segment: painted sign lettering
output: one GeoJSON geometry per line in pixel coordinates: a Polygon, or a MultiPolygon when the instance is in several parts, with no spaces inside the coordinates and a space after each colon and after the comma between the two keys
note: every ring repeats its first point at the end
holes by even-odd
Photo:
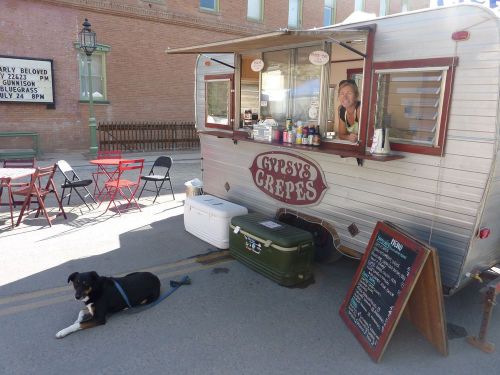
{"type": "Polygon", "coordinates": [[[310,205],[320,201],[327,187],[322,171],[317,164],[303,156],[286,152],[265,152],[256,156],[250,168],[255,185],[264,193],[279,201],[294,205],[310,205]]]}
{"type": "Polygon", "coordinates": [[[35,59],[27,58],[17,58],[0,56],[0,102],[17,102],[54,104],[54,94],[53,79],[52,60],[35,59]]]}

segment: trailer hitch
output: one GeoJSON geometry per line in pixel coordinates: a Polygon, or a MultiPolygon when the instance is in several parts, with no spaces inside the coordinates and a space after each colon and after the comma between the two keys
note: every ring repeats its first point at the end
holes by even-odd
{"type": "Polygon", "coordinates": [[[472,345],[486,353],[493,353],[495,350],[495,343],[487,342],[486,338],[489,324],[491,319],[493,308],[496,303],[496,296],[500,291],[500,275],[493,280],[488,283],[485,287],[480,290],[481,293],[484,293],[484,302],[483,315],[478,336],[468,336],[466,339],[467,342],[472,345]]]}

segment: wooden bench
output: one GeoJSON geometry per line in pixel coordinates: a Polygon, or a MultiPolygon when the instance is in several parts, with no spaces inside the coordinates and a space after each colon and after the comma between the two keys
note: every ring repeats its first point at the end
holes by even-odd
{"type": "Polygon", "coordinates": [[[39,142],[39,134],[35,132],[0,132],[0,138],[31,137],[32,143],[32,148],[0,148],[0,160],[31,157],[37,157],[40,155],[39,142]]]}

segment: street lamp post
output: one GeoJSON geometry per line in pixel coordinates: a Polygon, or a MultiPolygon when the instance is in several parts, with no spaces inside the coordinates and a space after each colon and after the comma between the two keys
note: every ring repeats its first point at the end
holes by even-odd
{"type": "Polygon", "coordinates": [[[90,30],[91,25],[87,19],[85,19],[82,30],[79,33],[79,37],[80,49],[83,50],[87,57],[88,88],[89,98],[89,118],[88,123],[90,134],[90,142],[89,153],[91,157],[96,157],[97,153],[96,121],[94,112],[93,101],[93,95],[91,71],[91,57],[96,48],[96,33],[90,30]]]}

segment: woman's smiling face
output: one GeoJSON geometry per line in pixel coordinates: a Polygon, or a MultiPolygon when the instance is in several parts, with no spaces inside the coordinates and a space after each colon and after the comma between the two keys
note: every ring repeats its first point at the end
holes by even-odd
{"type": "Polygon", "coordinates": [[[349,108],[355,106],[356,103],[358,98],[352,86],[348,84],[347,84],[340,88],[339,95],[339,100],[341,105],[345,108],[349,108]]]}

